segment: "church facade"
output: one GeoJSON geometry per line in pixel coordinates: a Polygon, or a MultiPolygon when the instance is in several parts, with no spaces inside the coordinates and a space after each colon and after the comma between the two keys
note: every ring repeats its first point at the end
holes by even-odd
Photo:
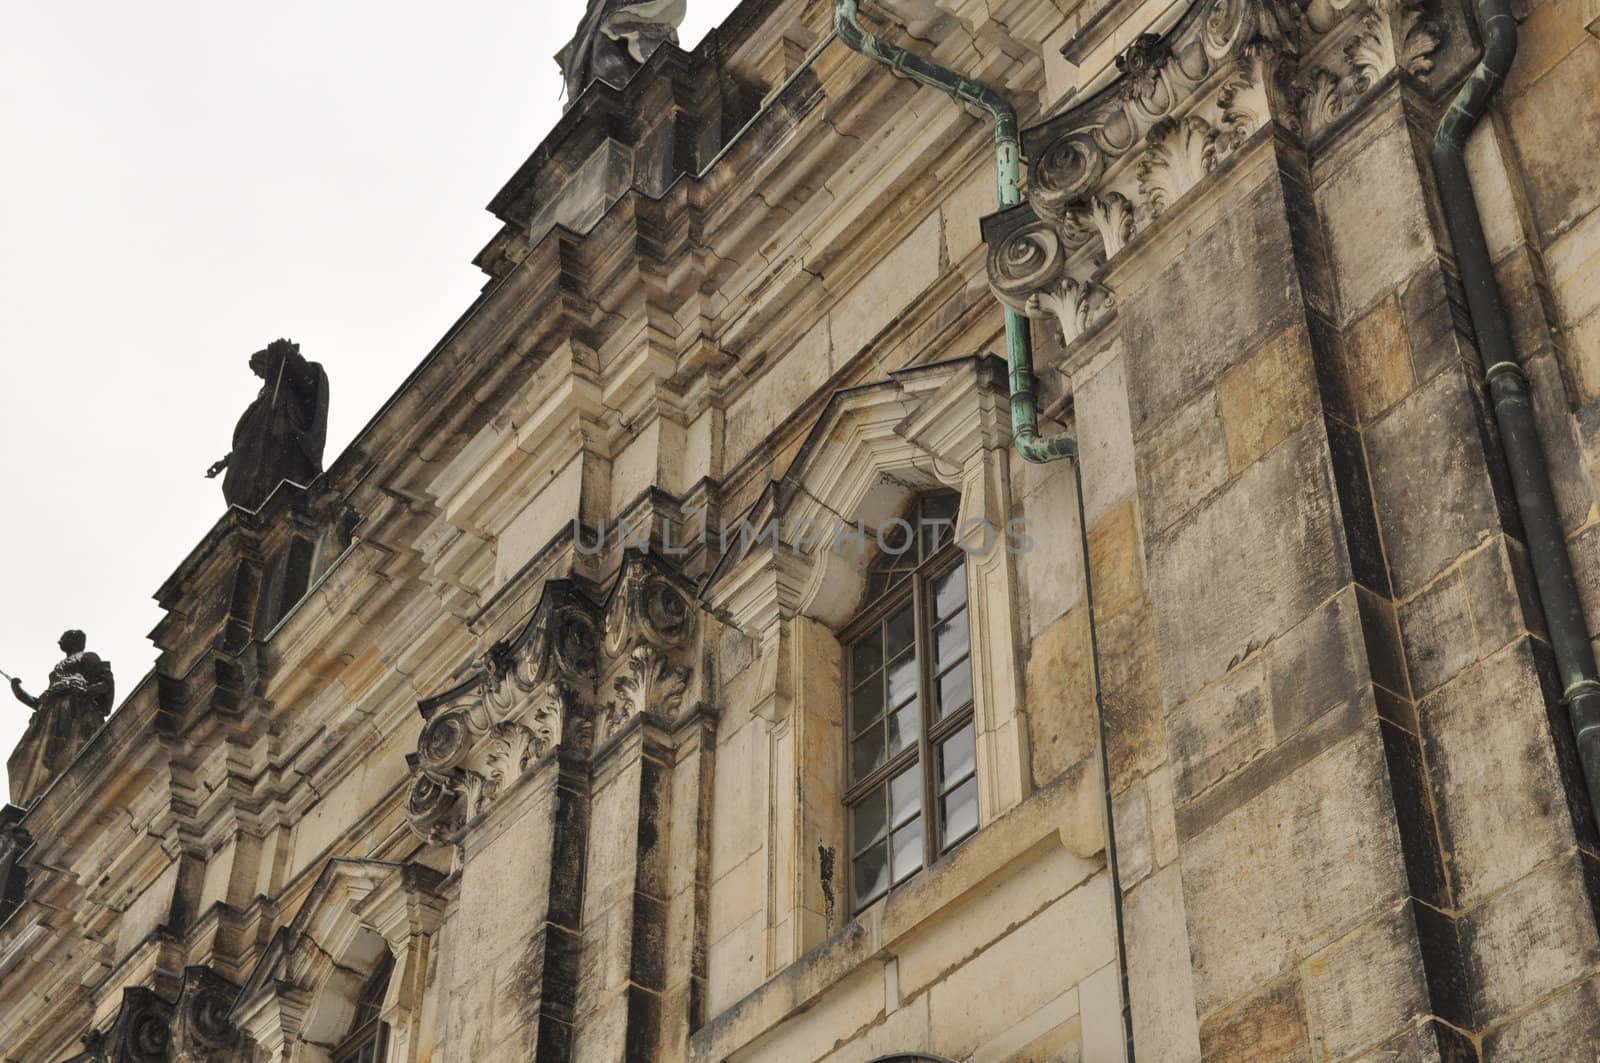
{"type": "MultiPolygon", "coordinates": [[[[489,206],[503,226],[478,259],[484,290],[342,455],[228,511],[159,591],[158,665],[26,777],[0,814],[0,1060],[367,1063],[1364,1061],[1589,1060],[1600,1043],[1600,736],[1591,634],[1600,621],[1600,10],[1583,0],[906,0],[747,0],[692,53],[662,42],[656,4],[594,5],[563,67],[602,70],[489,206]],[[1453,184],[1457,132],[1475,199],[1453,184]]],[[[253,453],[292,451],[272,432],[316,434],[327,385],[308,375],[300,428],[264,386],[253,453]]],[[[75,706],[82,635],[36,703],[75,706]]]]}

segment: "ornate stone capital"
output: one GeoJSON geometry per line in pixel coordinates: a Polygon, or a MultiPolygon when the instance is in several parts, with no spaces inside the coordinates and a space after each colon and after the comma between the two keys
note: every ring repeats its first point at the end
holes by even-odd
{"type": "Polygon", "coordinates": [[[598,604],[569,581],[551,581],[529,621],[514,638],[494,644],[473,666],[466,681],[418,704],[425,722],[415,753],[407,757],[413,776],[407,802],[408,819],[417,833],[438,844],[458,840],[463,830],[534,763],[557,746],[584,757],[635,716],[650,713],[665,719],[678,712],[693,676],[690,648],[697,624],[690,585],[670,565],[642,552],[630,551],[609,593],[598,604]]]}
{"type": "Polygon", "coordinates": [[[985,219],[990,283],[1000,301],[1033,317],[1055,317],[1069,343],[1115,303],[1100,279],[1104,266],[1126,249],[1140,231],[1200,183],[1269,120],[1310,139],[1397,72],[1421,77],[1429,73],[1440,38],[1419,0],[1196,0],[1165,34],[1142,34],[1116,59],[1117,77],[1079,104],[1022,132],[1023,152],[1029,163],[1029,202],[985,219]]]}
{"type": "Polygon", "coordinates": [[[243,1039],[241,1032],[231,1019],[230,1013],[239,996],[239,987],[204,965],[185,967],[182,985],[173,1016],[171,1040],[171,1059],[176,1063],[210,1063],[241,1058],[243,1039]]]}

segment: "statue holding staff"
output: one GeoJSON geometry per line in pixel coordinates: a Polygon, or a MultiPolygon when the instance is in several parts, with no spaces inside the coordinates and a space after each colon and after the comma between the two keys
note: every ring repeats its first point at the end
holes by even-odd
{"type": "Polygon", "coordinates": [[[234,433],[232,451],[209,468],[206,474],[210,479],[226,471],[222,488],[227,503],[256,511],[284,480],[305,486],[321,474],[329,404],[328,378],[321,365],[302,358],[298,344],[280,338],[250,357],[250,369],[264,381],[260,393],[240,418],[234,433]]]}
{"type": "Polygon", "coordinates": [[[111,665],[87,649],[84,632],[70,629],[61,636],[58,644],[65,656],[51,669],[48,687],[37,696],[29,695],[18,678],[10,678],[11,691],[20,702],[34,710],[28,728],[7,762],[12,802],[22,806],[44,789],[72,760],[102,724],[114,705],[115,689],[111,665]]]}

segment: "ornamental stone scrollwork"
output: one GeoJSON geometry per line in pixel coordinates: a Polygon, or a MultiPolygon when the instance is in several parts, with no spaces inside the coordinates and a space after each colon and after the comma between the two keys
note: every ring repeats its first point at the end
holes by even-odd
{"type": "Polygon", "coordinates": [[[174,1012],[171,1040],[171,1058],[174,1063],[210,1063],[245,1058],[244,1040],[239,1029],[231,1020],[230,1013],[239,995],[239,987],[204,965],[185,968],[182,985],[174,1012]]]}
{"type": "Polygon", "coordinates": [[[169,1060],[170,1030],[173,1006],[147,987],[128,987],[123,990],[122,1003],[108,1031],[90,1033],[83,1040],[85,1052],[74,1058],[73,1063],[165,1063],[169,1060]]]}
{"type": "Polygon", "coordinates": [[[450,839],[534,762],[556,747],[579,740],[584,728],[574,725],[576,694],[593,688],[599,652],[599,633],[593,604],[569,582],[553,580],[528,623],[514,639],[494,644],[475,664],[468,679],[448,691],[418,704],[425,721],[416,752],[407,758],[414,778],[407,799],[407,814],[413,829],[438,844],[450,839]]]}
{"type": "Polygon", "coordinates": [[[649,713],[668,720],[679,710],[693,672],[681,659],[694,630],[694,613],[691,609],[689,587],[680,584],[666,567],[651,562],[646,555],[634,553],[627,558],[605,609],[605,654],[608,660],[609,687],[615,696],[605,707],[603,739],[608,739],[632,718],[649,713]]]}
{"type": "Polygon", "coordinates": [[[984,220],[989,280],[998,298],[1016,311],[1058,319],[1069,343],[1115,305],[1102,279],[1108,264],[1139,240],[1137,236],[1272,121],[1310,140],[1396,75],[1427,76],[1442,38],[1420,0],[1196,0],[1165,33],[1140,35],[1116,61],[1117,77],[1083,102],[1022,131],[1022,148],[1029,165],[1028,200],[984,220]]]}
{"type": "Polygon", "coordinates": [[[425,721],[415,753],[407,757],[412,773],[406,811],[413,830],[436,845],[452,842],[512,784],[554,749],[585,758],[636,716],[648,714],[667,721],[680,710],[694,673],[689,652],[696,625],[688,584],[667,565],[646,554],[630,552],[608,595],[599,604],[569,581],[552,581],[530,620],[515,638],[494,645],[471,667],[467,680],[418,704],[425,721]]]}

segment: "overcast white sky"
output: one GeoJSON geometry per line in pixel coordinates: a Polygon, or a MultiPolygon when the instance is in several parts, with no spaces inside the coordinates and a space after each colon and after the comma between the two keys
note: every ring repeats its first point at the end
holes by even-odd
{"type": "MultiPolygon", "coordinates": [[[[228,450],[233,424],[256,390],[247,355],[283,335],[330,372],[332,397],[327,459],[330,463],[466,306],[485,279],[470,261],[496,228],[483,206],[538,143],[562,110],[554,54],[579,22],[585,0],[466,0],[453,4],[292,0],[256,5],[177,0],[147,4],[68,1],[7,5],[0,28],[0,465],[5,510],[0,526],[0,667],[38,694],[54,661],[59,632],[77,626],[114,666],[121,699],[154,663],[147,634],[160,617],[151,595],[223,511],[220,482],[203,479],[205,467],[228,450]]],[[[735,7],[735,0],[691,0],[681,42],[690,47],[735,7]]],[[[0,690],[0,758],[10,753],[30,714],[0,690]]]]}

